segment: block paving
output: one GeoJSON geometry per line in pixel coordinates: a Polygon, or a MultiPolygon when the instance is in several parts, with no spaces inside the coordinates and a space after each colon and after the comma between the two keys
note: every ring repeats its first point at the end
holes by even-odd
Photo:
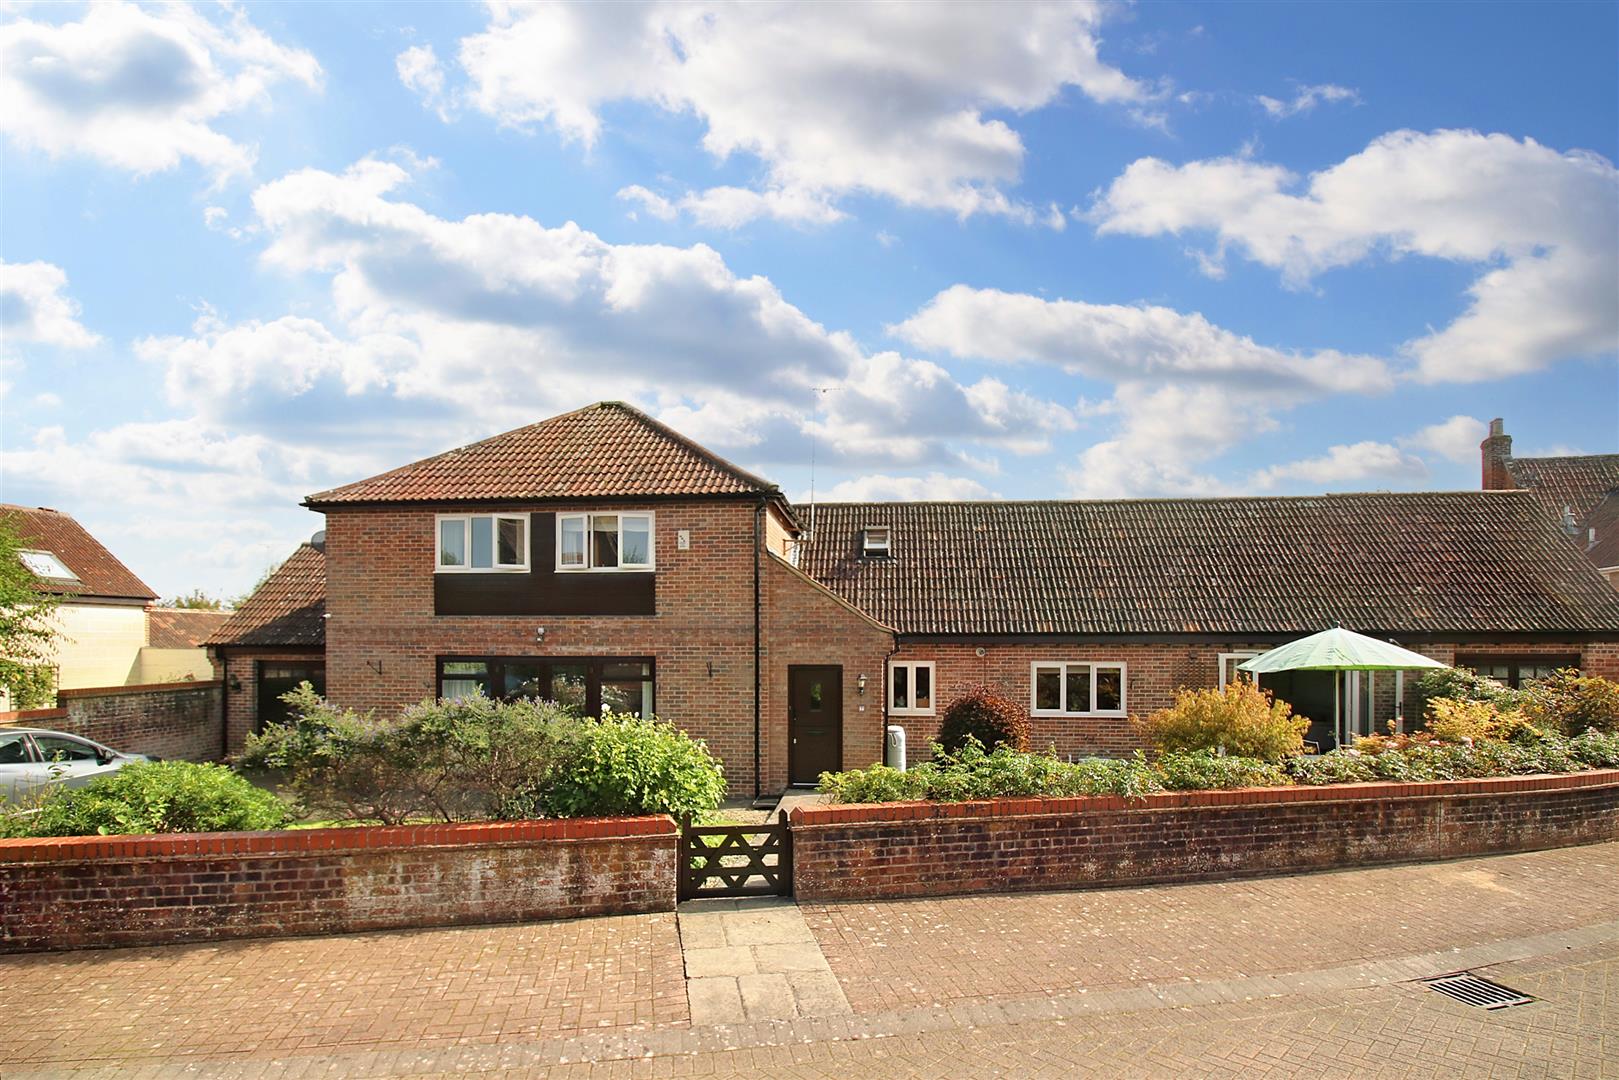
{"type": "MultiPolygon", "coordinates": [[[[1619,1077],[1619,897],[1619,843],[1445,863],[1205,885],[872,904],[822,904],[800,909],[852,1011],[709,1024],[687,1007],[687,987],[706,977],[683,969],[679,923],[669,914],[521,925],[0,958],[0,992],[10,1008],[0,1035],[0,1076],[264,1078],[515,1076],[594,1078],[689,1076],[880,1077],[1236,1076],[1619,1077]],[[1425,989],[1413,980],[1462,968],[1482,972],[1541,1000],[1495,1013],[1473,1009],[1425,989]]],[[[683,966],[704,949],[745,949],[755,967],[771,962],[772,947],[807,942],[743,942],[693,924],[683,966]]],[[[788,932],[784,918],[744,919],[766,938],[788,932]]],[[[802,963],[808,950],[787,950],[776,960],[802,963]]]]}

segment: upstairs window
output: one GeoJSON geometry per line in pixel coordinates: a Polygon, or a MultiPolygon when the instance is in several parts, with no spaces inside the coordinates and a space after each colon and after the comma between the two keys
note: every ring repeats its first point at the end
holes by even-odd
{"type": "Polygon", "coordinates": [[[519,572],[529,570],[528,518],[521,515],[438,515],[437,572],[519,572]]]}
{"type": "Polygon", "coordinates": [[[865,557],[889,557],[891,553],[891,535],[890,528],[885,526],[867,526],[863,531],[862,551],[865,557]]]}
{"type": "Polygon", "coordinates": [[[1115,662],[1037,662],[1032,665],[1031,711],[1034,715],[1057,716],[1126,716],[1125,689],[1125,664],[1115,662]]]}
{"type": "Polygon", "coordinates": [[[557,518],[557,571],[637,571],[654,569],[654,514],[650,512],[629,513],[593,513],[559,514],[557,518]]]}
{"type": "Polygon", "coordinates": [[[935,666],[933,662],[893,662],[890,668],[890,685],[889,710],[891,715],[933,715],[935,711],[934,700],[934,680],[935,666]]]}
{"type": "Polygon", "coordinates": [[[19,556],[24,565],[35,575],[42,578],[65,580],[78,580],[78,576],[70,570],[50,551],[24,550],[19,552],[19,556]]]}

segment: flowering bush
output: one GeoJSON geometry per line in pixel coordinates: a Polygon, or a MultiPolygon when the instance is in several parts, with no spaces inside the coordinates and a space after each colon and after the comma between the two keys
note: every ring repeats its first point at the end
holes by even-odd
{"type": "Polygon", "coordinates": [[[1231,755],[1276,761],[1301,752],[1309,720],[1292,714],[1291,706],[1245,680],[1236,680],[1219,689],[1179,690],[1172,706],[1133,722],[1160,753],[1206,751],[1218,751],[1231,755]]]}
{"type": "Polygon", "coordinates": [[[1582,676],[1574,669],[1561,669],[1546,679],[1529,682],[1522,692],[1524,713],[1537,723],[1571,735],[1590,729],[1605,732],[1619,731],[1619,682],[1593,676],[1582,676]]]}
{"type": "Polygon", "coordinates": [[[1221,755],[1207,751],[1197,751],[1189,753],[1170,753],[1162,755],[1154,764],[1164,787],[1171,790],[1202,790],[1285,785],[1293,782],[1285,769],[1278,763],[1247,757],[1221,755]]]}
{"type": "Polygon", "coordinates": [[[952,752],[936,744],[933,759],[902,773],[878,764],[866,769],[821,774],[818,789],[839,804],[909,800],[963,801],[1003,797],[1063,797],[1104,794],[1137,796],[1163,788],[1158,774],[1140,757],[1121,760],[1094,759],[1067,763],[1052,755],[1023,752],[1004,745],[987,752],[976,739],[971,739],[958,751],[952,752]]]}

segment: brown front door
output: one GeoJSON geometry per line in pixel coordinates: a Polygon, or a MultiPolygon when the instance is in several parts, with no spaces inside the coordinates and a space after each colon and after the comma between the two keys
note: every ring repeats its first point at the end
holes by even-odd
{"type": "Polygon", "coordinates": [[[814,785],[822,772],[839,770],[841,766],[842,705],[841,696],[842,667],[838,666],[790,666],[789,671],[789,779],[793,785],[814,785]]]}

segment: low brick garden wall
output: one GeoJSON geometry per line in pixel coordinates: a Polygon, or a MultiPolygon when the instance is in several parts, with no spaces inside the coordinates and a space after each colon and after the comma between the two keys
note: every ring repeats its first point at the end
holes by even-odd
{"type": "Polygon", "coordinates": [[[902,803],[798,809],[792,813],[795,895],[803,901],[888,898],[1149,884],[1319,870],[1530,850],[1619,839],[1619,769],[1572,774],[1411,784],[1384,783],[1155,794],[1141,798],[1015,799],[968,803],[902,803]]]}
{"type": "Polygon", "coordinates": [[[0,713],[0,726],[38,727],[79,735],[123,752],[194,761],[216,761],[222,756],[222,685],[216,680],[61,690],[57,693],[57,709],[0,713]]]}
{"type": "Polygon", "coordinates": [[[471,924],[674,910],[678,831],[670,817],[650,817],[178,835],[0,840],[0,952],[143,945],[232,938],[471,924]]]}

